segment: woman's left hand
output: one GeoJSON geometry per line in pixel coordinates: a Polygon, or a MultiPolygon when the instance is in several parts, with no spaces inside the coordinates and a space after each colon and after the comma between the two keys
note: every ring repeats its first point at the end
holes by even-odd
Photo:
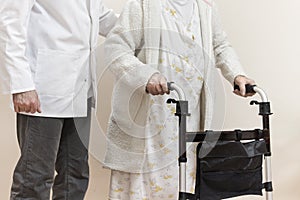
{"type": "Polygon", "coordinates": [[[249,84],[251,85],[255,85],[255,81],[245,76],[239,75],[234,79],[234,83],[238,85],[240,89],[241,90],[237,90],[237,89],[233,91],[236,95],[244,97],[246,97],[252,96],[256,93],[246,93],[246,90],[245,85],[249,84]]]}

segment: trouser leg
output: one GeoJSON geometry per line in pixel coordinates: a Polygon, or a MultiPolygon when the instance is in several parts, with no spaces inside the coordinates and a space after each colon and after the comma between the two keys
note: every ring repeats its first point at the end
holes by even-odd
{"type": "Polygon", "coordinates": [[[18,140],[21,152],[21,155],[14,172],[11,193],[11,200],[46,200],[50,198],[50,192],[53,181],[54,171],[57,153],[59,148],[60,139],[64,121],[63,119],[57,119],[36,117],[17,114],[17,132],[18,140]]]}
{"type": "Polygon", "coordinates": [[[88,154],[89,135],[90,129],[90,112],[88,112],[88,117],[84,118],[66,119],[62,130],[62,134],[56,164],[56,168],[57,174],[55,178],[53,189],[53,200],[83,200],[88,186],[89,177],[88,154]]]}

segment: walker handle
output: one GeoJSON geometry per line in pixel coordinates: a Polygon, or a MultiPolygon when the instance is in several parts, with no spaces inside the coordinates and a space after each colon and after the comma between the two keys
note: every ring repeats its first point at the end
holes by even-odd
{"type": "MultiPolygon", "coordinates": [[[[246,90],[246,94],[251,93],[255,93],[257,92],[253,89],[257,86],[255,85],[246,84],[245,86],[246,90]]],[[[235,82],[234,86],[234,90],[236,90],[240,91],[240,88],[235,82]]]]}
{"type": "Polygon", "coordinates": [[[168,82],[167,84],[169,91],[175,91],[177,93],[179,100],[184,100],[185,102],[186,98],[185,94],[182,88],[173,82],[168,82]]]}

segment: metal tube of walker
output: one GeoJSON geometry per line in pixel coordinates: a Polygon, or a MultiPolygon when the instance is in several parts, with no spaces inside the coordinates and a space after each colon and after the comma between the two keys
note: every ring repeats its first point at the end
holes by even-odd
{"type": "MultiPolygon", "coordinates": [[[[266,182],[269,183],[267,182],[272,182],[271,164],[271,157],[269,156],[268,155],[265,159],[265,169],[266,167],[265,172],[266,182]]],[[[272,191],[266,191],[266,199],[269,200],[273,200],[273,195],[272,191]]]]}
{"type": "Polygon", "coordinates": [[[186,191],[186,163],[180,163],[179,168],[179,191],[185,193],[186,191]]]}
{"type": "Polygon", "coordinates": [[[262,102],[268,102],[268,98],[266,92],[265,94],[264,90],[256,86],[255,87],[254,85],[253,90],[260,95],[262,102]]]}
{"type": "Polygon", "coordinates": [[[186,193],[186,165],[187,161],[186,152],[186,142],[185,138],[186,132],[186,116],[182,115],[184,116],[179,116],[179,159],[178,157],[179,165],[179,178],[180,176],[179,185],[180,192],[186,193]]]}
{"type": "Polygon", "coordinates": [[[172,82],[168,82],[168,87],[170,91],[174,91],[178,94],[178,98],[180,98],[177,100],[186,100],[186,97],[184,92],[181,87],[180,87],[174,83],[172,82]]]}
{"type": "Polygon", "coordinates": [[[186,131],[186,119],[187,113],[182,113],[183,110],[187,110],[188,106],[188,103],[182,103],[187,100],[184,92],[181,87],[172,82],[168,83],[168,85],[169,91],[174,91],[177,93],[178,97],[178,101],[177,109],[176,114],[179,118],[179,169],[179,191],[183,193],[187,192],[186,191],[186,164],[187,160],[186,155],[186,143],[185,139],[186,131]]]}
{"type": "MultiPolygon", "coordinates": [[[[265,182],[268,183],[272,182],[272,178],[271,163],[271,154],[266,156],[265,157],[265,182]]],[[[256,86],[252,88],[254,89],[253,90],[260,95],[262,102],[266,103],[268,102],[268,98],[266,93],[260,88],[256,86]]],[[[263,115],[263,124],[265,130],[266,128],[269,132],[270,131],[269,122],[269,115],[265,115],[264,117],[263,115]]],[[[271,191],[266,191],[266,199],[269,200],[273,200],[273,192],[271,191]]],[[[271,152],[270,147],[270,138],[267,138],[267,148],[269,153],[271,152]]]]}

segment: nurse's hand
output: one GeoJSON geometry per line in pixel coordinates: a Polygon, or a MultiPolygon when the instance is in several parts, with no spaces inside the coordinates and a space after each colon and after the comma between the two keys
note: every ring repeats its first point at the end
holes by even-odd
{"type": "Polygon", "coordinates": [[[20,113],[18,112],[33,113],[31,114],[37,113],[35,112],[41,113],[40,102],[36,91],[34,90],[32,91],[25,92],[13,94],[13,100],[14,108],[15,112],[20,113]]]}
{"type": "Polygon", "coordinates": [[[255,82],[251,79],[250,79],[245,76],[240,75],[238,76],[234,79],[234,83],[238,85],[240,89],[241,90],[237,90],[237,89],[233,91],[236,95],[244,97],[246,97],[252,96],[256,93],[246,93],[246,90],[245,85],[249,84],[251,85],[255,85],[255,82]]]}
{"type": "Polygon", "coordinates": [[[160,95],[169,94],[170,92],[167,85],[167,81],[165,77],[161,74],[160,73],[156,73],[152,75],[147,84],[146,88],[146,92],[151,94],[154,95],[160,95]]]}

